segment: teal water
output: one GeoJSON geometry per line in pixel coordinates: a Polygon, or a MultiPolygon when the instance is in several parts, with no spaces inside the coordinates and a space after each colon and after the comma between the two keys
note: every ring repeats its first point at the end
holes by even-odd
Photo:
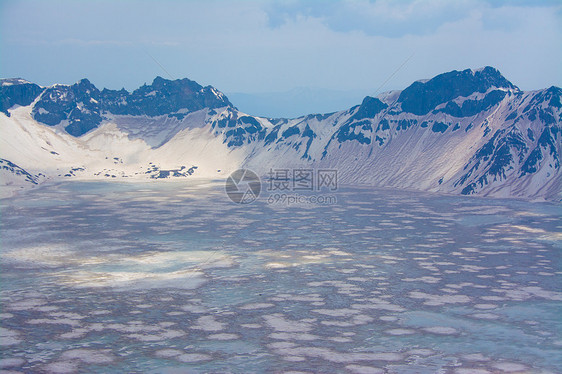
{"type": "Polygon", "coordinates": [[[1,348],[0,369],[24,372],[142,372],[165,373],[249,372],[378,373],[562,372],[561,274],[560,261],[562,233],[559,204],[447,196],[349,187],[339,188],[336,205],[268,205],[266,196],[249,205],[237,205],[228,200],[220,183],[136,183],[74,182],[42,187],[12,198],[0,200],[0,246],[1,348]]]}

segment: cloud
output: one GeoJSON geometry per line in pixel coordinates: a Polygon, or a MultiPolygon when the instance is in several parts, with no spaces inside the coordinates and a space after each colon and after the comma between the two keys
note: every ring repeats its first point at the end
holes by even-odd
{"type": "MultiPolygon", "coordinates": [[[[495,12],[498,8],[511,7],[517,7],[521,9],[548,7],[555,13],[560,14],[562,7],[559,1],[549,0],[538,1],[522,0],[509,1],[505,0],[498,1],[488,0],[415,0],[403,1],[381,0],[372,1],[366,0],[323,1],[318,0],[288,0],[284,1],[269,3],[265,9],[268,17],[268,23],[271,28],[277,28],[290,22],[300,21],[313,18],[317,19],[333,31],[342,32],[359,31],[371,36],[398,38],[410,35],[426,35],[435,33],[441,27],[447,24],[459,22],[468,18],[474,11],[484,15],[495,12]]],[[[506,18],[496,18],[492,17],[483,26],[489,28],[502,28],[513,29],[516,25],[516,21],[506,18]]]]}
{"type": "Polygon", "coordinates": [[[463,19],[468,15],[473,2],[464,0],[458,1],[435,0],[429,1],[400,1],[380,0],[376,1],[360,0],[348,0],[337,2],[298,0],[294,1],[275,2],[267,8],[270,26],[274,28],[292,20],[307,18],[318,18],[328,27],[337,32],[361,31],[367,35],[398,38],[407,35],[423,35],[435,32],[443,24],[463,19]]]}

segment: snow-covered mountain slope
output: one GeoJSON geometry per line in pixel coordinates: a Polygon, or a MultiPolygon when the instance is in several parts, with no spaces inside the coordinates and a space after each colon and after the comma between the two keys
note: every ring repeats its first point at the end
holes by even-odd
{"type": "Polygon", "coordinates": [[[560,171],[562,90],[556,87],[530,92],[522,92],[492,67],[477,70],[452,71],[427,80],[415,82],[404,90],[386,93],[376,98],[366,97],[361,104],[342,112],[310,115],[294,119],[274,119],[251,116],[237,110],[222,93],[212,87],[203,87],[188,79],[172,81],[161,78],[132,92],[99,90],[85,79],[72,86],[57,85],[37,90],[31,83],[21,80],[3,80],[0,99],[6,109],[0,116],[0,157],[16,165],[33,177],[42,172],[48,178],[157,178],[190,177],[221,178],[240,167],[248,167],[264,176],[272,169],[319,168],[337,169],[340,183],[359,184],[489,196],[560,199],[562,187],[560,171]]]}

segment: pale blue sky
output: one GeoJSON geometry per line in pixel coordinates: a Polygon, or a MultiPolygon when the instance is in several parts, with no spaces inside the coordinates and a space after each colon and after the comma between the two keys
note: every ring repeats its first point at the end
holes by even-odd
{"type": "Polygon", "coordinates": [[[0,77],[22,77],[46,86],[55,83],[72,83],[86,76],[98,87],[134,89],[158,75],[168,78],[188,77],[204,85],[210,84],[225,92],[262,92],[283,91],[302,86],[341,90],[364,90],[374,92],[409,56],[414,55],[381,90],[401,89],[418,79],[431,77],[445,71],[493,65],[521,89],[537,89],[555,85],[562,86],[562,1],[419,0],[415,1],[358,0],[354,1],[210,1],[0,1],[0,77]]]}

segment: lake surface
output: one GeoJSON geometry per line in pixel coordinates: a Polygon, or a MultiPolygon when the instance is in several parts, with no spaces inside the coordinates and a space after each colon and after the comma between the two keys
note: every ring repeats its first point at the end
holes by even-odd
{"type": "Polygon", "coordinates": [[[561,206],[553,204],[344,187],[335,192],[337,204],[269,204],[266,195],[249,205],[234,204],[227,198],[222,184],[191,181],[179,183],[132,183],[72,182],[42,187],[16,197],[0,200],[1,280],[0,369],[21,372],[70,373],[74,372],[223,373],[303,372],[320,373],[411,373],[562,372],[561,206]]]}

